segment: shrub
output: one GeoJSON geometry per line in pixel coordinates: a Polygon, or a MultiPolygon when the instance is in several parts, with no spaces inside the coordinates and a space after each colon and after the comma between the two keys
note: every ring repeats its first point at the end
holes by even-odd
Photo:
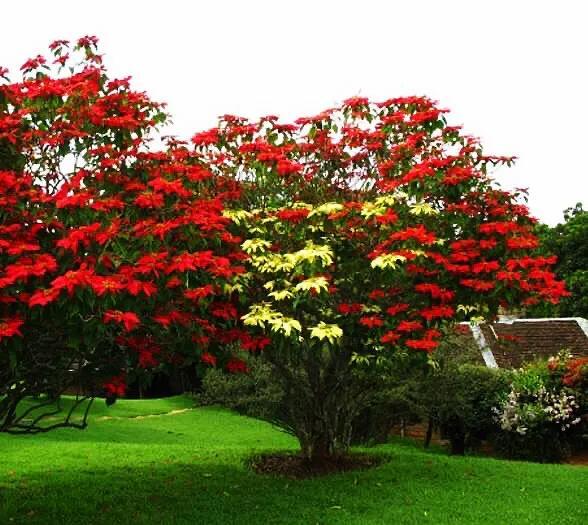
{"type": "Polygon", "coordinates": [[[449,439],[452,454],[462,454],[468,449],[472,449],[484,438],[491,434],[495,427],[493,410],[501,395],[508,387],[507,375],[501,370],[488,368],[482,365],[463,364],[463,365],[447,367],[431,374],[425,381],[423,386],[426,408],[433,424],[439,428],[443,437],[449,439]]]}
{"type": "Polygon", "coordinates": [[[420,417],[420,406],[419,387],[427,367],[421,360],[417,360],[413,354],[405,351],[399,353],[392,359],[377,367],[363,367],[355,373],[361,376],[363,381],[370,384],[373,392],[365,407],[358,413],[353,422],[352,435],[351,439],[353,444],[361,444],[368,445],[386,442],[393,426],[402,423],[418,422],[420,417]]]}
{"type": "MultiPolygon", "coordinates": [[[[204,375],[198,400],[202,405],[219,405],[236,411],[241,414],[269,421],[286,430],[291,428],[293,422],[289,419],[287,407],[284,401],[284,391],[278,380],[272,372],[272,366],[263,360],[263,355],[245,358],[248,368],[248,374],[229,374],[221,369],[211,368],[204,375]]],[[[414,381],[408,378],[406,369],[412,366],[407,361],[410,355],[406,355],[404,361],[398,359],[394,366],[387,366],[376,370],[371,367],[356,371],[358,382],[370,383],[374,393],[364,408],[352,422],[351,439],[352,444],[372,444],[386,441],[392,426],[403,418],[417,420],[417,412],[414,381]]]]}
{"type": "Polygon", "coordinates": [[[406,378],[401,384],[384,379],[381,390],[376,391],[370,404],[363,409],[353,421],[351,444],[371,445],[386,442],[393,426],[403,422],[418,422],[418,408],[414,397],[414,383],[406,378]]]}
{"type": "Polygon", "coordinates": [[[495,448],[506,457],[542,461],[559,461],[570,455],[575,437],[580,428],[582,407],[577,393],[562,382],[562,377],[566,377],[559,368],[566,369],[569,359],[562,356],[557,358],[558,366],[553,365],[556,361],[532,363],[514,374],[510,389],[495,409],[495,418],[501,430],[495,437],[495,448]]]}
{"type": "Polygon", "coordinates": [[[456,333],[448,333],[437,350],[431,356],[431,366],[428,373],[424,376],[418,385],[420,411],[423,418],[429,421],[429,430],[425,445],[427,446],[433,429],[438,427],[442,436],[450,441],[452,454],[462,454],[476,446],[493,432],[495,426],[493,409],[503,393],[507,392],[509,372],[503,370],[486,368],[483,364],[479,349],[470,338],[456,333]]]}
{"type": "Polygon", "coordinates": [[[219,405],[236,411],[241,414],[274,422],[280,417],[283,392],[271,374],[271,367],[260,358],[256,357],[251,357],[246,360],[249,372],[245,374],[233,374],[227,373],[221,369],[211,368],[205,373],[202,383],[202,391],[198,396],[199,402],[204,405],[219,405]]]}

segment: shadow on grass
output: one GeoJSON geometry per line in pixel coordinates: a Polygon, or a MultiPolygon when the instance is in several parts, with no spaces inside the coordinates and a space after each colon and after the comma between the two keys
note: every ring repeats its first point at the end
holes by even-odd
{"type": "Polygon", "coordinates": [[[315,480],[296,482],[278,478],[257,475],[245,468],[242,458],[235,458],[235,465],[221,465],[212,463],[190,464],[181,463],[152,465],[140,468],[120,468],[104,470],[63,472],[40,479],[29,479],[4,486],[0,494],[0,523],[55,524],[90,524],[95,525],[119,523],[195,524],[272,523],[317,523],[325,511],[339,510],[345,499],[344,492],[333,485],[334,477],[321,490],[309,489],[315,480]]]}
{"type": "Polygon", "coordinates": [[[299,481],[256,474],[246,468],[243,454],[226,453],[218,458],[190,458],[196,463],[189,463],[185,454],[181,461],[168,457],[137,466],[131,465],[106,468],[81,468],[27,475],[0,481],[0,524],[19,523],[51,525],[153,524],[162,525],[283,523],[288,524],[331,523],[367,524],[394,523],[421,523],[425,520],[435,523],[580,523],[587,504],[578,491],[578,476],[572,472],[567,489],[566,479],[538,480],[539,469],[510,465],[499,466],[481,461],[399,452],[384,447],[381,453],[389,457],[387,462],[373,469],[299,481]]]}
{"type": "Polygon", "coordinates": [[[141,432],[126,425],[118,425],[114,422],[108,422],[111,432],[104,432],[103,428],[99,428],[100,432],[95,431],[95,425],[103,423],[91,422],[89,428],[81,430],[73,429],[63,429],[34,437],[37,441],[61,443],[81,443],[96,444],[101,443],[106,445],[111,444],[147,445],[151,444],[163,446],[177,444],[186,444],[193,440],[190,435],[180,430],[166,430],[158,426],[143,423],[140,428],[141,432]]]}

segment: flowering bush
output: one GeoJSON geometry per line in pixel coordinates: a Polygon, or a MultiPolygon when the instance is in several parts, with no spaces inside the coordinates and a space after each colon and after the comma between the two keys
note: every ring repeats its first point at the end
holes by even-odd
{"type": "Polygon", "coordinates": [[[581,421],[577,416],[579,406],[576,401],[575,396],[564,391],[558,392],[549,391],[542,385],[535,392],[519,391],[514,386],[497,411],[497,419],[502,430],[516,433],[520,435],[525,435],[551,423],[557,431],[565,432],[581,421]]]}
{"type": "Polygon", "coordinates": [[[225,115],[217,128],[194,136],[193,141],[216,175],[240,181],[244,193],[240,207],[224,211],[243,236],[247,271],[235,279],[245,292],[241,297],[248,310],[243,324],[264,340],[263,357],[270,361],[286,392],[293,429],[307,457],[319,457],[347,450],[354,418],[371,397],[370,383],[357,380],[359,368],[384,366],[390,356],[411,351],[415,364],[427,362],[427,355],[438,346],[444,324],[493,316],[500,305],[556,301],[567,292],[549,269],[554,259],[537,255],[532,219],[519,196],[497,188],[487,172],[494,164],[510,164],[511,158],[486,156],[477,140],[448,125],[440,108],[424,97],[406,97],[374,103],[364,98],[353,98],[314,117],[298,119],[294,124],[281,124],[271,115],[256,122],[225,115]]]}
{"type": "Polygon", "coordinates": [[[213,176],[206,164],[183,143],[169,138],[161,151],[150,144],[159,123],[167,119],[162,106],[149,100],[145,94],[132,91],[128,79],[114,80],[107,77],[93,37],[85,37],[72,46],[63,40],[51,44],[53,62],[41,56],[24,63],[22,81],[0,85],[0,338],[0,430],[41,430],[41,420],[15,410],[25,396],[44,394],[54,397],[72,387],[91,398],[102,390],[111,398],[124,394],[126,382],[161,363],[181,364],[197,362],[211,339],[214,344],[229,337],[224,328],[230,328],[238,317],[229,285],[233,276],[243,271],[240,241],[226,230],[230,221],[222,215],[224,203],[240,195],[237,182],[213,176]]]}
{"type": "Polygon", "coordinates": [[[551,358],[549,362],[529,365],[515,373],[510,391],[495,409],[496,421],[502,431],[497,440],[499,450],[508,456],[551,461],[556,461],[570,454],[573,433],[581,427],[583,409],[581,401],[582,394],[570,388],[561,380],[565,376],[558,372],[559,367],[566,369],[569,361],[573,362],[567,354],[563,353],[556,358],[551,358]]]}
{"type": "Polygon", "coordinates": [[[573,358],[569,352],[564,351],[556,356],[550,358],[547,365],[550,375],[553,379],[558,380],[565,386],[575,390],[581,394],[588,395],[588,357],[581,357],[573,358]]]}

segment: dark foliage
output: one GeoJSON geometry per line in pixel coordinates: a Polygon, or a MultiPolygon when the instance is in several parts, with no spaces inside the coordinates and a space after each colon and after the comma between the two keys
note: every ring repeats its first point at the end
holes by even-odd
{"type": "Polygon", "coordinates": [[[538,232],[542,242],[544,253],[556,255],[558,260],[554,268],[558,278],[565,280],[567,288],[571,295],[562,299],[559,304],[541,303],[528,310],[528,315],[535,317],[581,317],[588,318],[588,211],[583,209],[582,203],[577,203],[574,208],[568,208],[564,213],[564,222],[552,228],[545,225],[538,226],[538,232]]]}

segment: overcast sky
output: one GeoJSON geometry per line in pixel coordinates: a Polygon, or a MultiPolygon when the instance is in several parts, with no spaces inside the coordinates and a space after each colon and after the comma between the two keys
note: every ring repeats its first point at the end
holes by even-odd
{"type": "Polygon", "coordinates": [[[531,212],[545,222],[552,224],[562,221],[562,210],[581,200],[588,207],[588,105],[585,100],[588,95],[588,3],[581,0],[537,1],[433,1],[223,0],[190,2],[186,0],[100,0],[93,2],[59,0],[3,2],[0,38],[0,63],[15,73],[26,59],[46,50],[48,43],[58,38],[74,39],[87,34],[99,36],[107,67],[114,76],[132,76],[134,88],[148,92],[154,100],[166,101],[174,120],[171,132],[185,138],[215,125],[217,115],[231,113],[253,118],[272,113],[286,120],[317,113],[353,95],[363,95],[375,100],[404,95],[427,95],[452,110],[448,120],[482,139],[488,153],[520,157],[514,168],[501,168],[495,176],[506,187],[529,187],[531,212]]]}

